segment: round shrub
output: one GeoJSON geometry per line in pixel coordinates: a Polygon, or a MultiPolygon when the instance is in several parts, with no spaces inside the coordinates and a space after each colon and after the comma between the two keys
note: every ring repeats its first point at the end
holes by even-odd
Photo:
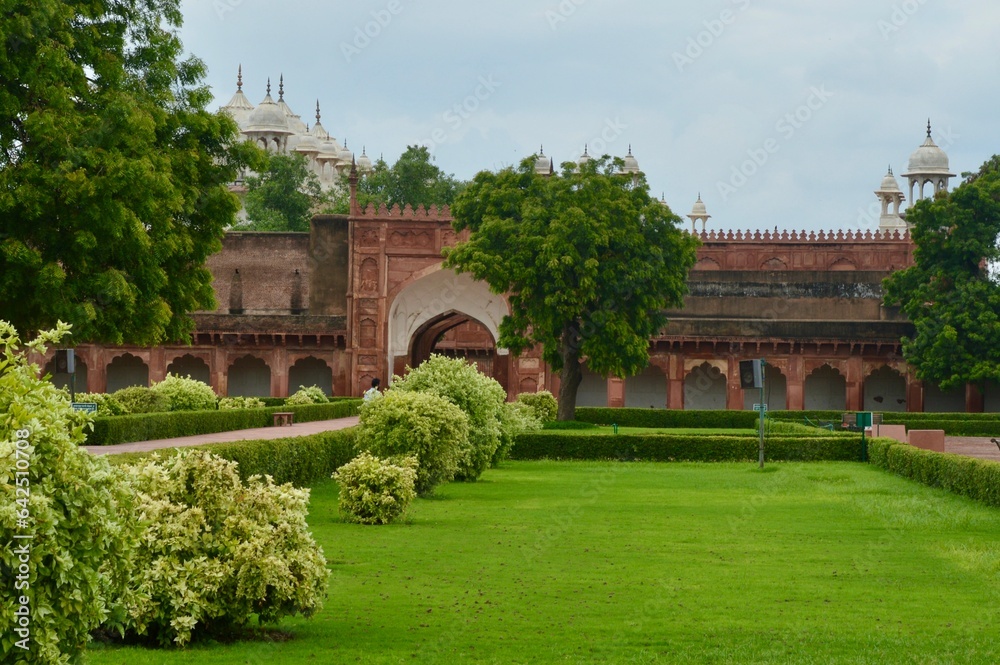
{"type": "Polygon", "coordinates": [[[329,399],[320,387],[314,385],[309,387],[302,387],[292,395],[285,400],[285,404],[292,405],[303,405],[323,403],[328,403],[329,399]]]}
{"type": "Polygon", "coordinates": [[[97,404],[96,417],[102,417],[125,415],[126,410],[113,395],[104,393],[76,393],[76,401],[83,403],[93,403],[97,404]]]}
{"type": "Polygon", "coordinates": [[[272,623],[287,615],[310,615],[321,607],[329,583],[324,554],[309,532],[306,518],[310,491],[252,476],[245,484],[240,480],[236,464],[205,451],[186,449],[161,461],[157,455],[129,469],[144,529],[134,559],[134,600],[130,607],[127,625],[129,632],[154,640],[162,645],[185,645],[198,633],[215,634],[243,627],[256,615],[261,623],[272,623]]]}
{"type": "Polygon", "coordinates": [[[132,386],[112,393],[112,397],[120,404],[127,414],[136,414],[165,412],[170,410],[170,402],[166,396],[152,391],[148,387],[132,386]]]}
{"type": "Polygon", "coordinates": [[[210,386],[201,381],[168,373],[165,379],[158,383],[154,383],[150,389],[153,393],[165,397],[169,404],[169,411],[185,411],[216,410],[218,397],[210,386]]]}
{"type": "Polygon", "coordinates": [[[558,404],[556,399],[551,392],[543,390],[533,393],[522,393],[518,395],[517,402],[531,407],[534,412],[536,419],[543,423],[556,420],[558,415],[558,404]]]}
{"type": "Polygon", "coordinates": [[[403,514],[416,495],[415,489],[417,458],[412,456],[406,457],[398,464],[375,457],[366,451],[337,470],[333,475],[340,487],[339,510],[347,521],[365,524],[387,524],[403,514]]]}
{"type": "Polygon", "coordinates": [[[240,396],[238,397],[225,397],[220,399],[218,403],[218,409],[223,410],[253,409],[260,408],[265,408],[266,405],[263,400],[256,397],[246,397],[240,396]]]}
{"type": "MultiPolygon", "coordinates": [[[[67,395],[47,381],[40,380],[38,366],[28,364],[13,327],[0,320],[0,460],[0,541],[4,542],[0,562],[0,662],[47,663],[79,662],[90,632],[103,624],[118,627],[123,616],[113,599],[123,599],[130,574],[130,552],[135,539],[132,498],[120,471],[113,469],[105,458],[93,456],[80,447],[84,442],[84,425],[88,417],[73,411],[67,395]],[[30,622],[27,636],[20,619],[26,615],[30,622]]],[[[26,348],[44,354],[44,344],[57,343],[69,328],[63,323],[55,332],[44,333],[26,348]]]]}
{"type": "Polygon", "coordinates": [[[495,466],[508,457],[515,444],[517,435],[523,432],[542,430],[542,423],[536,416],[536,411],[529,405],[518,402],[505,403],[500,413],[500,427],[501,431],[500,444],[492,457],[491,464],[495,466]]]}
{"type": "Polygon", "coordinates": [[[506,392],[497,381],[480,373],[475,367],[460,359],[452,359],[436,354],[401,378],[395,377],[392,390],[425,392],[443,397],[457,406],[467,415],[469,423],[469,444],[462,452],[455,477],[462,480],[475,480],[488,468],[501,440],[500,412],[506,399],[506,392]]]}
{"type": "Polygon", "coordinates": [[[460,452],[468,449],[469,430],[467,417],[460,409],[446,399],[431,394],[393,390],[386,391],[381,398],[364,403],[360,411],[359,448],[368,450],[376,456],[387,457],[412,455],[417,458],[418,464],[415,487],[419,495],[426,495],[433,491],[434,487],[453,478],[457,468],[460,452]]]}

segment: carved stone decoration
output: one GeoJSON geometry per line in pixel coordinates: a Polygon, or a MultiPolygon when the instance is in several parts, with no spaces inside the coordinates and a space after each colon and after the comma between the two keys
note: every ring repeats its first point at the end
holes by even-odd
{"type": "Polygon", "coordinates": [[[451,247],[457,244],[458,240],[458,236],[456,232],[452,230],[448,229],[441,232],[441,239],[442,247],[451,247]]]}
{"type": "Polygon", "coordinates": [[[368,229],[361,232],[359,240],[359,245],[363,247],[379,247],[379,232],[374,229],[368,229]]]}
{"type": "Polygon", "coordinates": [[[377,365],[377,356],[371,355],[363,355],[359,357],[359,364],[366,367],[373,367],[377,365]]]}
{"type": "Polygon", "coordinates": [[[391,234],[389,241],[390,246],[397,247],[420,248],[427,248],[433,246],[433,238],[430,233],[425,232],[413,233],[405,231],[396,231],[391,234]]]}
{"type": "Polygon", "coordinates": [[[377,326],[374,320],[366,318],[360,322],[360,330],[359,341],[362,348],[370,349],[375,347],[377,342],[377,336],[376,334],[377,326]]]}
{"type": "Polygon", "coordinates": [[[376,260],[372,258],[368,258],[363,261],[360,267],[359,276],[358,291],[365,293],[376,293],[378,290],[378,279],[379,275],[378,266],[376,260]]]}
{"type": "Polygon", "coordinates": [[[378,312],[378,302],[376,299],[368,298],[363,298],[358,301],[359,314],[376,315],[378,312]]]}

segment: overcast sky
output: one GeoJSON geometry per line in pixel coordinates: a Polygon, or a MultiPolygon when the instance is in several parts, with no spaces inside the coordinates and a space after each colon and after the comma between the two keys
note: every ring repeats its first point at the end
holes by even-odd
{"type": "Polygon", "coordinates": [[[692,2],[665,0],[504,0],[489,3],[451,0],[183,0],[185,48],[205,61],[217,105],[225,104],[235,91],[237,66],[243,64],[243,90],[255,105],[264,97],[267,78],[285,78],[285,101],[311,125],[318,97],[324,127],[354,150],[393,162],[409,143],[429,144],[438,167],[461,178],[511,165],[540,148],[560,161],[576,158],[587,144],[592,153],[624,156],[630,145],[655,194],[663,193],[676,214],[686,215],[700,192],[712,216],[709,229],[876,229],[879,211],[874,194],[890,164],[898,177],[925,136],[929,116],[937,143],[949,153],[953,173],[975,170],[1000,148],[1000,4],[983,0],[715,0],[692,2]]]}

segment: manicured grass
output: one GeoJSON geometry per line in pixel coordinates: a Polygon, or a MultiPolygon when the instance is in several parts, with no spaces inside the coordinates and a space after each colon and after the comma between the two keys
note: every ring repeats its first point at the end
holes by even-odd
{"type": "Polygon", "coordinates": [[[333,569],[330,596],[323,612],[312,620],[289,620],[280,625],[294,635],[290,641],[195,646],[182,653],[98,647],[90,653],[94,664],[337,663],[992,663],[1000,661],[1000,511],[854,463],[771,464],[763,473],[746,464],[660,464],[519,462],[489,471],[479,483],[444,485],[434,498],[416,501],[406,522],[381,528],[344,524],[336,515],[336,487],[330,482],[314,488],[310,521],[333,569]]]}

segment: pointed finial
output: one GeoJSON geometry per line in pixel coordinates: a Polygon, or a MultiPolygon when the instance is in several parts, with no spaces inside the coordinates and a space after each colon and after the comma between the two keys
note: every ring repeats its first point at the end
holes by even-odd
{"type": "Polygon", "coordinates": [[[891,165],[891,163],[888,168],[888,173],[890,176],[894,174],[893,173],[891,165]]]}
{"type": "Polygon", "coordinates": [[[932,133],[931,128],[931,123],[930,118],[928,118],[927,127],[927,138],[931,138],[932,133]]]}
{"type": "Polygon", "coordinates": [[[362,156],[366,156],[366,147],[364,144],[363,147],[362,156]]]}
{"type": "Polygon", "coordinates": [[[587,144],[585,144],[585,148],[584,153],[585,156],[589,156],[588,151],[589,148],[587,144]]]}
{"type": "Polygon", "coordinates": [[[280,76],[279,83],[279,101],[283,101],[283,72],[280,76]]]}
{"type": "Polygon", "coordinates": [[[242,68],[241,63],[238,67],[238,77],[237,82],[238,92],[242,92],[242,68]]]}
{"type": "Polygon", "coordinates": [[[700,191],[698,194],[697,201],[700,202],[701,202],[702,198],[701,200],[700,191]]]}
{"type": "Polygon", "coordinates": [[[539,154],[540,156],[544,156],[544,146],[542,145],[540,145],[540,149],[539,154]]]}
{"type": "Polygon", "coordinates": [[[269,97],[271,92],[271,87],[270,78],[268,77],[267,81],[266,92],[269,97]]]}
{"type": "Polygon", "coordinates": [[[320,103],[318,99],[316,101],[316,119],[317,123],[320,123],[320,103]]]}
{"type": "Polygon", "coordinates": [[[631,144],[629,144],[628,147],[628,156],[632,156],[631,144]]]}

